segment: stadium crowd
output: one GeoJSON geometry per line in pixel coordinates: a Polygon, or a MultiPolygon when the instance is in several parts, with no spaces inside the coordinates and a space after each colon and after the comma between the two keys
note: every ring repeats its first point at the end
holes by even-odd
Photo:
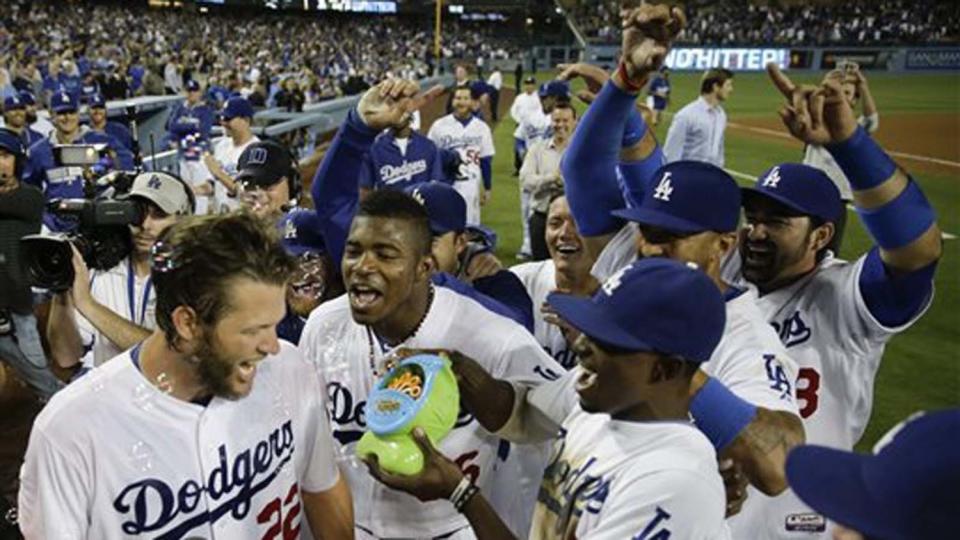
{"type": "MultiPolygon", "coordinates": [[[[97,89],[109,100],[130,96],[179,93],[189,78],[206,84],[215,102],[231,94],[242,94],[259,107],[267,103],[288,78],[288,90],[300,92],[306,104],[357,93],[387,76],[420,78],[434,72],[433,39],[431,22],[409,17],[326,14],[309,18],[287,13],[250,17],[218,11],[206,15],[170,10],[146,10],[128,5],[19,0],[0,4],[0,97],[7,97],[17,90],[28,90],[47,99],[52,89],[66,88],[71,93],[97,89]]],[[[451,21],[444,26],[443,59],[505,58],[512,55],[511,42],[482,29],[451,21]]]]}
{"type": "MultiPolygon", "coordinates": [[[[883,45],[955,43],[960,39],[960,8],[953,2],[892,0],[874,1],[857,0],[845,2],[815,3],[804,2],[780,6],[774,1],[765,5],[747,0],[724,2],[693,0],[685,3],[687,16],[691,23],[678,38],[677,44],[702,45],[764,45],[775,43],[797,46],[852,45],[883,45]]],[[[583,0],[574,11],[575,22],[588,40],[613,43],[619,40],[619,3],[614,0],[583,0]]]]}

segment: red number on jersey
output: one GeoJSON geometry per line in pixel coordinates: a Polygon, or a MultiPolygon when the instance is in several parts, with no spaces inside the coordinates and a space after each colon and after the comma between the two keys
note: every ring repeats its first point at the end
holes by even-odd
{"type": "Polygon", "coordinates": [[[807,418],[814,414],[818,408],[818,392],[820,388],[820,375],[814,368],[801,368],[798,374],[797,397],[804,402],[800,410],[800,414],[803,419],[807,418]],[[801,385],[801,381],[805,381],[805,384],[801,385]]]}
{"type": "Polygon", "coordinates": [[[294,540],[300,537],[300,523],[298,518],[300,514],[300,502],[298,494],[298,486],[295,482],[291,487],[287,495],[283,501],[283,505],[287,508],[286,518],[283,517],[283,511],[280,498],[275,498],[262,508],[257,515],[257,522],[261,524],[272,523],[271,527],[262,535],[262,540],[272,540],[278,538],[285,540],[294,540]]]}
{"type": "Polygon", "coordinates": [[[465,476],[469,477],[473,483],[476,483],[480,474],[480,469],[478,465],[470,463],[473,460],[479,455],[478,451],[473,451],[464,454],[455,459],[454,461],[461,470],[465,476]]]}

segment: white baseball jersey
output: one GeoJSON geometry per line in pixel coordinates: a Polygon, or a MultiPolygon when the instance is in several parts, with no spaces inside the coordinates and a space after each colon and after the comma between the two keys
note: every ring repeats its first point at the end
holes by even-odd
{"type": "Polygon", "coordinates": [[[528,94],[524,92],[516,96],[510,110],[511,117],[517,125],[513,134],[514,138],[524,140],[523,135],[522,124],[527,115],[532,111],[537,110],[542,111],[542,106],[538,94],[535,92],[528,94]]]}
{"type": "MultiPolygon", "coordinates": [[[[104,271],[94,270],[91,274],[91,295],[99,303],[131,322],[149,330],[156,328],[155,319],[156,298],[149,275],[142,277],[136,276],[128,257],[112,268],[104,271]]],[[[84,346],[88,351],[82,359],[84,366],[90,368],[98,366],[120,354],[122,350],[101,333],[78,312],[76,318],[84,346]]]]}
{"type": "MultiPolygon", "coordinates": [[[[815,271],[797,282],[760,297],[757,304],[765,319],[777,331],[782,342],[798,364],[797,395],[799,412],[804,424],[807,443],[851,450],[863,434],[871,414],[875,378],[886,343],[892,336],[905,330],[921,317],[932,302],[932,295],[908,323],[896,328],[885,327],[869,312],[858,286],[865,256],[852,263],[827,256],[815,271]]],[[[764,538],[830,538],[832,526],[825,518],[802,503],[790,490],[775,498],[770,498],[756,492],[751,493],[743,512],[731,521],[734,531],[756,537],[761,530],[764,538]]],[[[739,254],[735,254],[726,261],[723,275],[733,283],[742,283],[739,254]]]]}
{"type": "MultiPolygon", "coordinates": [[[[848,179],[830,153],[824,147],[817,145],[806,145],[804,153],[803,164],[818,168],[827,174],[837,187],[843,199],[850,202],[853,198],[852,189],[848,179]]],[[[867,117],[861,115],[857,122],[871,134],[878,129],[879,119],[878,113],[867,117]]]]}
{"type": "Polygon", "coordinates": [[[544,474],[530,538],[539,540],[576,538],[580,540],[724,539],[730,536],[724,521],[725,493],[718,471],[714,449],[704,435],[690,425],[677,422],[635,422],[617,421],[604,414],[587,414],[578,406],[564,422],[552,456],[544,474]]]}
{"type": "Polygon", "coordinates": [[[55,128],[47,116],[47,112],[38,112],[37,120],[34,121],[29,127],[40,134],[45,138],[49,138],[51,134],[55,131],[55,128]]]}
{"type": "Polygon", "coordinates": [[[543,112],[542,108],[530,110],[524,118],[520,127],[521,133],[521,137],[529,148],[537,141],[549,139],[552,135],[552,120],[551,116],[543,112]]]}
{"type": "MultiPolygon", "coordinates": [[[[723,335],[709,361],[701,365],[704,371],[721,382],[740,398],[754,405],[775,411],[783,411],[798,414],[795,383],[798,375],[797,363],[790,356],[758,306],[759,298],[756,289],[746,283],[737,283],[738,289],[729,290],[725,303],[727,320],[723,335]]],[[[590,272],[603,283],[618,270],[636,261],[638,227],[632,222],[625,225],[602,250],[590,272]]],[[[750,504],[749,498],[745,506],[750,504]]]]}
{"type": "MultiPolygon", "coordinates": [[[[259,141],[258,136],[253,136],[248,141],[240,145],[235,145],[231,137],[222,137],[213,142],[213,156],[229,176],[235,178],[238,172],[238,161],[241,154],[249,145],[259,141]]],[[[239,198],[228,196],[226,188],[220,181],[213,179],[215,192],[213,199],[215,207],[215,213],[223,213],[235,210],[240,207],[239,198]]]]}
{"type": "Polygon", "coordinates": [[[282,341],[281,352],[261,362],[250,395],[237,400],[214,398],[206,407],[171,397],[145,378],[134,361],[137,347],[95,369],[54,396],[35,421],[22,470],[19,497],[20,526],[27,538],[87,538],[100,540],[148,536],[152,538],[294,538],[308,529],[299,493],[327,491],[337,482],[338,472],[327,414],[323,404],[322,381],[291,344],[282,341]]]}
{"type": "Polygon", "coordinates": [[[432,124],[427,136],[436,144],[439,149],[454,150],[458,152],[465,167],[461,167],[465,178],[454,183],[454,188],[465,198],[467,205],[467,225],[480,224],[480,191],[483,187],[480,159],[494,156],[495,152],[491,130],[485,122],[473,116],[465,124],[451,114],[439,119],[432,124]]]}
{"type": "MultiPolygon", "coordinates": [[[[474,300],[443,287],[436,287],[432,304],[419,330],[401,347],[457,350],[478,362],[494,377],[534,385],[559,376],[562,370],[523,327],[508,319],[490,312],[474,300]]],[[[356,323],[351,316],[348,297],[344,295],[322,305],[312,312],[304,329],[300,343],[306,357],[322,371],[326,381],[334,433],[348,457],[354,455],[355,445],[365,430],[364,407],[370,390],[375,384],[374,365],[381,374],[386,353],[384,345],[369,328],[356,323]]],[[[354,500],[364,502],[355,506],[357,527],[379,538],[430,538],[468,527],[468,522],[448,501],[420,502],[412,496],[386,487],[375,480],[361,464],[346,468],[354,500]]],[[[455,427],[439,445],[439,451],[452,459],[488,494],[493,481],[509,481],[496,475],[501,440],[484,430],[470,414],[462,411],[455,427]]]]}
{"type": "MultiPolygon", "coordinates": [[[[179,162],[179,172],[182,179],[192,186],[206,183],[211,176],[209,171],[202,160],[193,160],[181,159],[179,162]]],[[[203,196],[197,196],[196,201],[197,205],[195,215],[206,215],[210,207],[210,200],[213,197],[203,196]]]]}
{"type": "Polygon", "coordinates": [[[549,294],[556,290],[556,269],[553,261],[548,259],[543,261],[525,263],[513,266],[509,270],[521,280],[532,301],[534,318],[534,336],[547,353],[551,356],[566,369],[571,369],[577,362],[575,354],[569,348],[569,346],[558,326],[545,322],[541,308],[549,294]]]}

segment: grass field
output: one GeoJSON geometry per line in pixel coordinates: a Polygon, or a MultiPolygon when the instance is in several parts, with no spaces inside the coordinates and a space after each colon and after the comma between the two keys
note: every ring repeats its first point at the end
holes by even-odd
{"type": "MultiPolygon", "coordinates": [[[[916,157],[896,156],[897,161],[914,175],[937,210],[940,226],[945,232],[960,236],[960,75],[904,75],[870,74],[870,83],[881,117],[877,138],[886,148],[916,157]],[[947,163],[934,163],[922,158],[934,158],[947,163]]],[[[873,416],[859,448],[868,450],[885,431],[915,410],[960,406],[960,356],[957,337],[960,326],[960,284],[958,280],[960,239],[947,239],[936,279],[936,298],[930,310],[915,326],[889,343],[877,380],[873,416]]],[[[786,137],[775,112],[782,101],[763,74],[737,74],[734,95],[725,106],[731,124],[726,133],[726,167],[745,175],[756,176],[776,163],[802,160],[802,145],[786,137]]],[[[512,176],[513,123],[506,119],[495,128],[494,193],[492,201],[484,210],[483,221],[497,231],[500,239],[499,254],[505,263],[512,264],[520,243],[520,223],[517,179],[512,176]]],[[[872,243],[855,216],[851,216],[841,256],[852,260],[867,251],[872,243]]],[[[668,111],[675,111],[696,97],[698,90],[698,74],[674,74],[672,101],[668,111]]],[[[670,119],[662,120],[657,130],[658,139],[664,141],[670,119]]],[[[815,82],[815,75],[795,77],[797,81],[815,82]]],[[[551,78],[553,73],[540,73],[540,81],[551,78]]],[[[512,78],[504,84],[512,88],[512,78]]],[[[746,183],[745,177],[738,176],[739,181],[746,183]]]]}

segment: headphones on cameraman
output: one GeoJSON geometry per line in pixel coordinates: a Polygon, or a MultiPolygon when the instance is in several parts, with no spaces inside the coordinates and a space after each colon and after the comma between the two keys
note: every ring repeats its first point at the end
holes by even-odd
{"type": "Polygon", "coordinates": [[[22,180],[22,176],[26,163],[26,149],[21,138],[16,132],[4,127],[0,129],[0,147],[6,150],[15,157],[14,174],[18,180],[22,180]]]}

